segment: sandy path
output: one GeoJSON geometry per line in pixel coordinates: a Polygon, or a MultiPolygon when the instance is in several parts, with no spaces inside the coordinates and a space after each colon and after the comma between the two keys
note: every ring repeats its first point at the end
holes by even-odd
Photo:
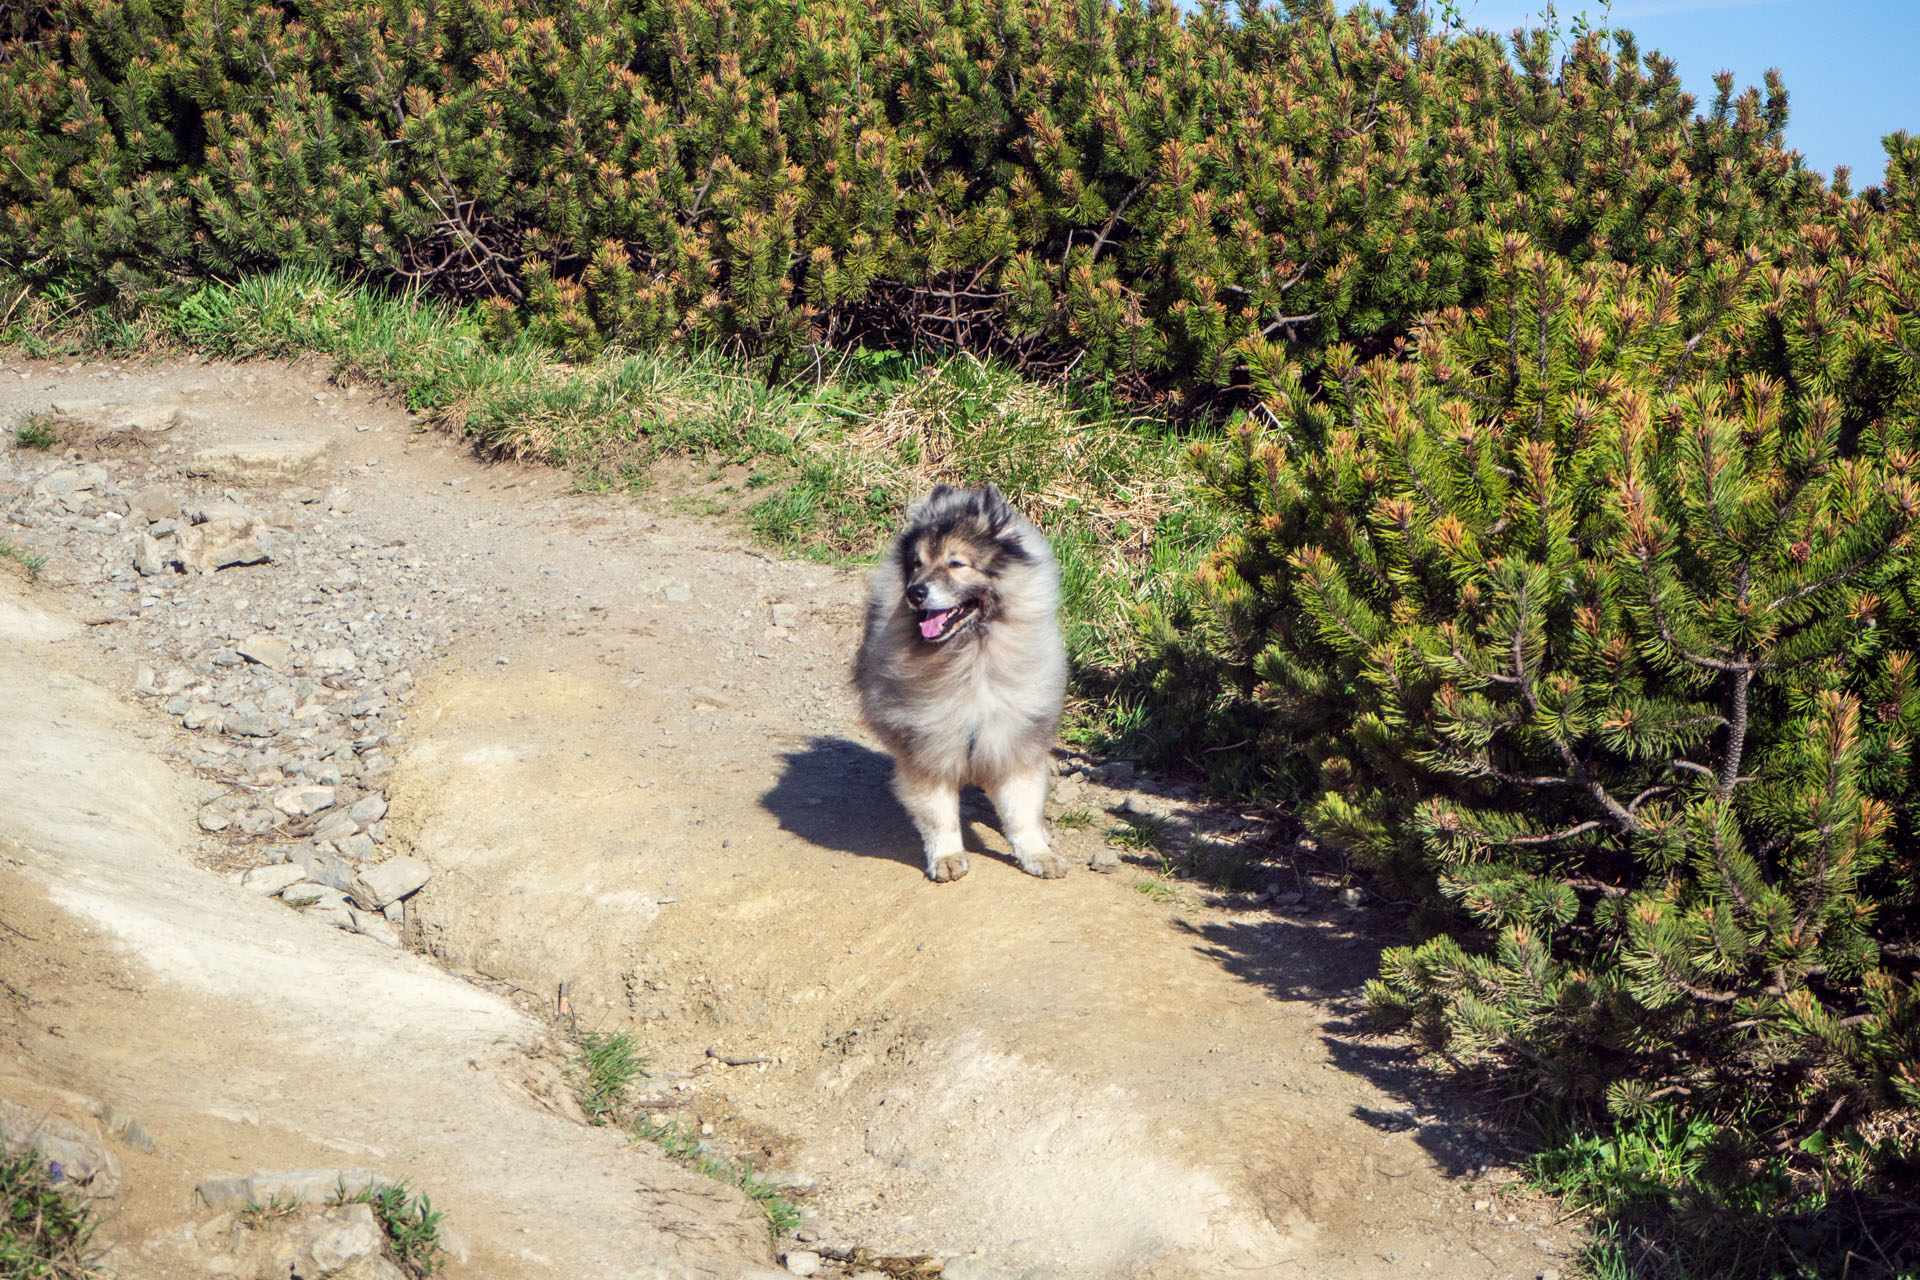
{"type": "MultiPolygon", "coordinates": [[[[306,367],[163,366],[53,373],[38,365],[0,392],[0,416],[80,392],[191,403],[196,420],[172,432],[173,454],[263,433],[327,444],[316,476],[342,499],[301,538],[353,536],[372,549],[402,544],[409,571],[462,590],[433,596],[448,623],[414,677],[388,791],[392,839],[432,864],[435,877],[412,903],[411,937],[444,964],[546,1008],[563,981],[584,1025],[642,1031],[657,1080],[720,1145],[790,1175],[816,1247],[969,1257],[949,1274],[1096,1277],[1440,1275],[1531,1278],[1552,1267],[1567,1238],[1543,1205],[1473,1176],[1486,1156],[1471,1124],[1411,1091],[1400,1056],[1349,1034],[1350,1003],[1378,948],[1352,913],[1313,893],[1284,913],[1188,888],[1167,901],[1138,892],[1139,870],[1086,871],[1113,809],[1127,802],[1205,824],[1212,816],[1121,786],[1113,773],[1063,756],[1072,806],[1100,819],[1061,843],[1077,869],[1063,882],[1034,881],[990,851],[958,885],[926,883],[910,826],[886,790],[887,763],[855,723],[845,677],[863,588],[859,575],[767,556],[710,523],[674,516],[671,486],[640,499],[570,494],[554,473],[480,463],[391,407],[350,400],[306,367]],[[769,1062],[725,1068],[707,1050],[769,1062]]],[[[1004,850],[984,805],[969,828],[978,849],[1004,850]]],[[[44,588],[90,608],[114,583],[44,588]]]]}

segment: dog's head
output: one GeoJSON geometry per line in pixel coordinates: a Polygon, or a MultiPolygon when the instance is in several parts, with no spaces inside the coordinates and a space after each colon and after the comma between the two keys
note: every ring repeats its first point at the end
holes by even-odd
{"type": "Polygon", "coordinates": [[[957,490],[942,483],[910,511],[909,525],[893,549],[905,607],[916,616],[918,633],[924,644],[942,645],[990,626],[1003,613],[1006,578],[1034,565],[1045,550],[1036,531],[1017,514],[994,485],[972,490],[957,490]]]}

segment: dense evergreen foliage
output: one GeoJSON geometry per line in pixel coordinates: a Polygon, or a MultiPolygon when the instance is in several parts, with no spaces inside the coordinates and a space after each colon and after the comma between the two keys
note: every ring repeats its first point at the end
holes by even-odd
{"type": "Polygon", "coordinates": [[[1379,349],[1422,313],[1475,300],[1486,281],[1485,229],[1524,233],[1574,260],[1637,261],[1685,274],[1831,200],[1819,180],[1779,147],[1785,91],[1721,93],[1698,118],[1670,63],[1589,37],[1563,56],[1542,33],[1510,52],[1489,36],[1441,38],[1417,4],[1339,15],[1330,0],[1192,12],[1138,0],[609,0],[584,6],[552,0],[314,0],[248,7],[217,0],[51,0],[7,15],[14,38],[0,52],[0,260],[34,281],[75,274],[137,291],[171,274],[230,276],[280,265],[346,267],[378,280],[493,301],[502,324],[528,323],[569,344],[736,338],[776,356],[816,342],[929,343],[1186,395],[1246,384],[1248,367],[1337,338],[1379,349]]]}
{"type": "Polygon", "coordinates": [[[1873,203],[1851,201],[1773,244],[1728,251],[1689,275],[1593,262],[1577,266],[1515,234],[1498,238],[1485,301],[1429,316],[1405,348],[1364,362],[1346,345],[1330,349],[1313,391],[1290,364],[1261,374],[1262,415],[1194,457],[1238,527],[1204,572],[1202,615],[1164,635],[1164,702],[1239,738],[1238,777],[1297,798],[1304,827],[1438,908],[1434,937],[1388,953],[1368,999],[1457,1064],[1498,1069],[1539,1095],[1604,1104],[1629,1124],[1672,1106],[1726,1123],[1718,1168],[1737,1183],[1767,1159],[1814,1169],[1842,1142],[1862,1187],[1905,1176],[1920,1153],[1920,918],[1917,910],[1912,742],[1920,720],[1915,522],[1920,516],[1920,256],[1910,235],[1910,145],[1896,138],[1895,177],[1873,203]]]}

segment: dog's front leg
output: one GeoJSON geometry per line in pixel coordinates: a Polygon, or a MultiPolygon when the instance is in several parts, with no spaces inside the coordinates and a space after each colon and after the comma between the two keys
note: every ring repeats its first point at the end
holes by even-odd
{"type": "Polygon", "coordinates": [[[955,881],[967,874],[970,865],[964,851],[959,813],[959,787],[955,781],[922,775],[896,764],[895,791],[923,839],[928,877],[937,882],[955,881]]]}
{"type": "Polygon", "coordinates": [[[993,800],[1016,859],[1023,871],[1040,878],[1061,878],[1067,874],[1067,862],[1061,857],[1051,852],[1044,825],[1045,805],[1048,783],[1048,774],[1045,761],[1018,770],[1000,782],[994,791],[993,800]]]}

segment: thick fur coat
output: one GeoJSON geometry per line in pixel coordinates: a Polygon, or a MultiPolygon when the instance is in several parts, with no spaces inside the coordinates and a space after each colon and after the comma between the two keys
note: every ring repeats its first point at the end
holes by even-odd
{"type": "Polygon", "coordinates": [[[1050,851],[1043,821],[1049,759],[1062,711],[1067,665],[1058,625],[1059,567],[1044,536],[1006,502],[996,487],[962,491],[941,485],[911,509],[906,527],[874,570],[855,676],[864,720],[896,760],[894,787],[922,835],[930,878],[944,882],[967,874],[958,811],[959,790],[971,782],[990,793],[1019,865],[1031,874],[1051,879],[1065,874],[1065,862],[1050,851]]]}

